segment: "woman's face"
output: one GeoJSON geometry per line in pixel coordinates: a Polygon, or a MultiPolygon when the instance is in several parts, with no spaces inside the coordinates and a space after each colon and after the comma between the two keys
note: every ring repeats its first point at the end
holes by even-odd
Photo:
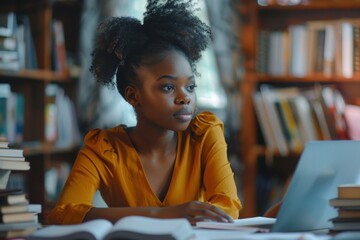
{"type": "Polygon", "coordinates": [[[136,68],[137,77],[140,83],[137,87],[137,104],[134,106],[137,112],[137,116],[138,124],[148,124],[160,128],[176,131],[180,131],[185,130],[188,126],[195,113],[196,105],[196,101],[195,86],[196,88],[195,78],[191,67],[188,61],[184,55],[177,51],[170,51],[161,61],[136,68]]]}

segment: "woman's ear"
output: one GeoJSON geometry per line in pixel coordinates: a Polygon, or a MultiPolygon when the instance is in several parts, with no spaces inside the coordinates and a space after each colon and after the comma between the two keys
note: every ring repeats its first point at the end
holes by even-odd
{"type": "Polygon", "coordinates": [[[132,85],[128,85],[125,89],[125,97],[126,101],[134,107],[138,104],[137,91],[136,87],[132,85]]]}

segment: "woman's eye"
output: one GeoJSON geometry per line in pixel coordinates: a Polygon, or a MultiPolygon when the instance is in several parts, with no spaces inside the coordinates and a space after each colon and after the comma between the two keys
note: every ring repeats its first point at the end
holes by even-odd
{"type": "Polygon", "coordinates": [[[198,86],[196,84],[192,84],[188,86],[187,89],[190,93],[191,92],[195,91],[195,88],[198,86]]]}
{"type": "Polygon", "coordinates": [[[174,90],[174,86],[172,85],[164,85],[161,87],[163,91],[164,90],[166,92],[170,92],[174,90]]]}

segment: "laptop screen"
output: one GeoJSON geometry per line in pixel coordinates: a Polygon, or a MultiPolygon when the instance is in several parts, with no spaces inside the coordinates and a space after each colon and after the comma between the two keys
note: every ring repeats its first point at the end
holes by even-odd
{"type": "Polygon", "coordinates": [[[275,223],[272,229],[273,232],[286,232],[309,231],[329,228],[333,226],[329,220],[337,215],[336,209],[329,205],[329,199],[337,197],[337,186],[341,184],[360,183],[360,141],[340,140],[335,140],[331,141],[314,141],[308,142],[301,156],[287,191],[285,195],[275,223]]]}

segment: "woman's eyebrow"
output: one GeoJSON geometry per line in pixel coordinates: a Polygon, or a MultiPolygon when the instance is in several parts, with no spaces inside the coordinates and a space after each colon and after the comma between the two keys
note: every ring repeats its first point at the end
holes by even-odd
{"type": "MultiPolygon", "coordinates": [[[[157,80],[158,81],[165,78],[165,79],[176,80],[179,78],[177,76],[169,75],[162,75],[164,76],[160,76],[157,80]]],[[[188,80],[193,80],[195,79],[194,75],[192,75],[188,77],[188,80]]]]}

